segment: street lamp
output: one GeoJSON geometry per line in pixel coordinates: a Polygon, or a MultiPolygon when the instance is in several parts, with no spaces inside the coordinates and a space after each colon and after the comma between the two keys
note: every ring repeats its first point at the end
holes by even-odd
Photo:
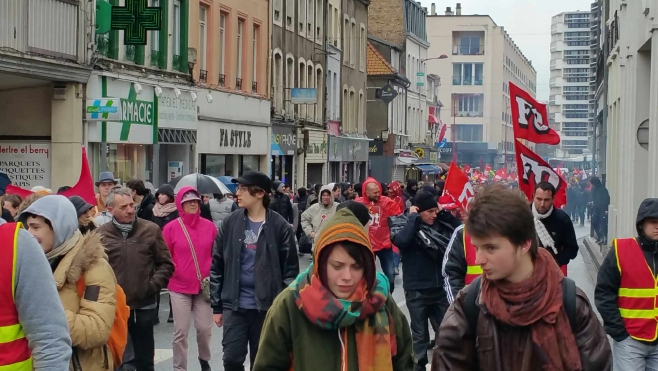
{"type": "Polygon", "coordinates": [[[428,60],[433,60],[446,59],[449,57],[445,54],[443,54],[438,57],[437,57],[422,59],[421,62],[424,62],[428,60]]]}

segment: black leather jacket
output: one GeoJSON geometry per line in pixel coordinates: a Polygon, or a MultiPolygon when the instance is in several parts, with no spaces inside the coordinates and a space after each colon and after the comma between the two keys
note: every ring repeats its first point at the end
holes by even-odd
{"type": "MultiPolygon", "coordinates": [[[[279,214],[271,210],[267,210],[266,219],[258,238],[255,266],[256,283],[255,288],[255,296],[257,309],[261,311],[267,311],[278,294],[296,278],[299,273],[299,264],[293,230],[288,222],[279,214]]],[[[215,314],[222,313],[224,309],[237,311],[239,303],[241,266],[240,256],[243,245],[245,226],[247,222],[247,210],[239,209],[230,214],[223,222],[216,237],[210,274],[211,306],[215,314]]]]}

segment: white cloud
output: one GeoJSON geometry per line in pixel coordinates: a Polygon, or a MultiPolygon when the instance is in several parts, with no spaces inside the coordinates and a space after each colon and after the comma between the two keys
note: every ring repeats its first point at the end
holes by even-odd
{"type": "Polygon", "coordinates": [[[518,0],[464,0],[451,2],[426,0],[420,0],[421,4],[428,9],[428,14],[431,9],[431,3],[435,2],[437,14],[444,14],[446,6],[450,6],[454,12],[455,6],[458,1],[462,4],[462,15],[471,14],[489,15],[498,26],[503,26],[525,56],[531,61],[537,72],[537,96],[539,100],[548,101],[549,91],[550,61],[550,38],[551,17],[561,12],[574,11],[590,11],[592,0],[556,0],[544,1],[532,0],[528,1],[518,0]]]}

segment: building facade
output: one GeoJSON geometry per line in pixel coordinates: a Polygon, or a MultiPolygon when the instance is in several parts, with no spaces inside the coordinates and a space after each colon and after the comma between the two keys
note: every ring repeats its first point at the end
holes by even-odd
{"type": "Polygon", "coordinates": [[[526,58],[508,33],[487,15],[463,15],[459,4],[455,12],[449,6],[443,14],[436,14],[434,8],[427,17],[427,30],[430,47],[428,52],[427,73],[445,77],[438,97],[450,114],[443,114],[442,120],[449,125],[446,135],[448,142],[441,152],[441,162],[450,162],[455,150],[457,162],[467,164],[472,167],[488,165],[499,168],[505,166],[513,169],[514,157],[514,148],[509,91],[509,82],[513,83],[525,90],[534,98],[536,91],[536,72],[530,60],[526,58]],[[445,59],[440,59],[441,55],[447,55],[445,59]]]}
{"type": "Polygon", "coordinates": [[[637,1],[609,0],[604,2],[602,22],[606,23],[605,36],[607,45],[605,49],[607,69],[607,136],[606,185],[610,194],[611,202],[608,213],[609,239],[636,235],[635,217],[641,201],[648,197],[658,197],[658,175],[654,170],[658,165],[658,81],[658,56],[653,50],[658,51],[658,30],[654,20],[658,15],[658,0],[637,1]]]}
{"type": "Polygon", "coordinates": [[[83,110],[85,95],[85,86],[91,73],[90,61],[94,54],[91,44],[92,38],[86,31],[94,26],[87,15],[92,13],[93,3],[50,0],[39,1],[18,0],[0,2],[0,97],[0,170],[9,175],[14,185],[29,189],[35,186],[51,188],[75,184],[79,178],[81,162],[81,150],[84,140],[83,110]]]}
{"type": "Polygon", "coordinates": [[[288,150],[280,152],[272,145],[274,155],[271,162],[271,170],[273,179],[277,178],[296,188],[312,183],[326,183],[327,165],[326,149],[327,145],[325,122],[325,73],[327,60],[326,53],[327,0],[273,0],[272,5],[272,54],[271,58],[272,104],[270,119],[273,127],[282,132],[295,135],[296,146],[294,151],[288,150]],[[315,89],[315,103],[308,104],[294,103],[293,99],[299,91],[293,89],[315,89]],[[319,153],[314,153],[316,146],[319,153]]]}
{"type": "Polygon", "coordinates": [[[595,75],[596,62],[592,57],[592,46],[596,41],[592,40],[591,23],[592,12],[582,11],[561,13],[552,17],[551,30],[551,44],[549,114],[549,124],[561,135],[561,141],[557,148],[556,157],[564,157],[589,153],[592,122],[593,118],[594,90],[590,83],[591,77],[595,75]]]}

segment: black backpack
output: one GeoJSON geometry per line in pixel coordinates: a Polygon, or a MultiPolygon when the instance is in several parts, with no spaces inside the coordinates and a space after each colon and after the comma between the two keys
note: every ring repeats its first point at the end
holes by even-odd
{"type": "MultiPolygon", "coordinates": [[[[480,309],[476,302],[480,292],[481,286],[481,275],[471,282],[465,300],[465,313],[469,326],[469,332],[474,333],[476,332],[480,309]]],[[[575,335],[576,325],[576,286],[574,281],[566,277],[562,279],[563,304],[572,329],[575,335]]]]}

